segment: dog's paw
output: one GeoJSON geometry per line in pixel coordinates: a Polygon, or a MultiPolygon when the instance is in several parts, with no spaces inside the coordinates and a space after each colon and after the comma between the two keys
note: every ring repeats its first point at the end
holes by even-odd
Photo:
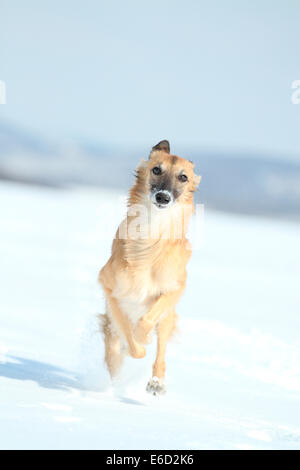
{"type": "Polygon", "coordinates": [[[158,395],[162,395],[166,393],[166,389],[164,384],[162,380],[157,377],[152,377],[152,378],[148,383],[146,389],[147,392],[150,393],[155,396],[158,395]]]}

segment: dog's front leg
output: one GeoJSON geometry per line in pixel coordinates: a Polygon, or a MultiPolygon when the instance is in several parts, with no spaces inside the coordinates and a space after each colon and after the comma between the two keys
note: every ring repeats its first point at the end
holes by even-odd
{"type": "Polygon", "coordinates": [[[181,289],[159,296],[150,309],[139,321],[135,329],[134,334],[137,341],[144,344],[148,342],[148,337],[149,333],[153,330],[155,326],[160,319],[163,314],[171,308],[174,308],[180,297],[184,289],[184,285],[181,289]]]}
{"type": "Polygon", "coordinates": [[[176,328],[176,322],[177,316],[175,310],[171,309],[157,324],[157,352],[155,361],[153,365],[153,370],[152,379],[148,383],[147,387],[147,391],[155,395],[161,394],[165,393],[165,389],[164,380],[166,367],[165,360],[166,348],[168,340],[169,340],[176,328]]]}
{"type": "Polygon", "coordinates": [[[120,329],[126,338],[128,344],[129,350],[130,355],[135,358],[143,358],[146,353],[145,348],[136,341],[133,335],[133,331],[131,322],[127,316],[123,312],[120,308],[119,304],[116,298],[113,297],[110,290],[104,287],[104,289],[112,314],[120,329]]]}

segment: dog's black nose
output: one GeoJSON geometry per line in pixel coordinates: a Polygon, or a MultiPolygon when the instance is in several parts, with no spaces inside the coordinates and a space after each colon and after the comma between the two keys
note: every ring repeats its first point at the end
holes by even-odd
{"type": "Polygon", "coordinates": [[[171,200],[171,199],[170,195],[165,192],[158,192],[155,197],[157,203],[161,205],[168,205],[171,200]]]}

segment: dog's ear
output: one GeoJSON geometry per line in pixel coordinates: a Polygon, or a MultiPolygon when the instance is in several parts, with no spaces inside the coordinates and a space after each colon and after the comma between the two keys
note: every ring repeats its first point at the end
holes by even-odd
{"type": "Polygon", "coordinates": [[[163,140],[159,142],[159,143],[152,147],[152,151],[151,151],[149,159],[151,156],[152,152],[159,151],[164,151],[166,153],[170,154],[170,145],[168,141],[167,140],[163,140]]]}

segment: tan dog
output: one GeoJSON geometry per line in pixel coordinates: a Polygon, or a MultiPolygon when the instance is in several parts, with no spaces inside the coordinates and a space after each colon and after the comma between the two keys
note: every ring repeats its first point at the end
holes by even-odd
{"type": "Polygon", "coordinates": [[[162,141],[153,148],[148,161],[143,160],[137,170],[135,184],[130,192],[127,216],[119,227],[112,246],[112,253],[110,259],[100,272],[99,279],[106,297],[106,314],[102,316],[102,327],[105,339],[105,361],[112,378],[119,372],[126,349],[133,358],[143,358],[146,353],[143,344],[148,343],[151,332],[156,328],[157,334],[157,354],[153,367],[153,376],[147,386],[148,391],[156,394],[165,392],[163,380],[165,375],[165,354],[167,341],[175,330],[177,317],[175,307],[185,288],[186,280],[186,265],[191,255],[191,248],[186,236],[188,222],[194,210],[193,195],[201,179],[194,174],[194,163],[171,154],[168,141],[162,141]]]}

